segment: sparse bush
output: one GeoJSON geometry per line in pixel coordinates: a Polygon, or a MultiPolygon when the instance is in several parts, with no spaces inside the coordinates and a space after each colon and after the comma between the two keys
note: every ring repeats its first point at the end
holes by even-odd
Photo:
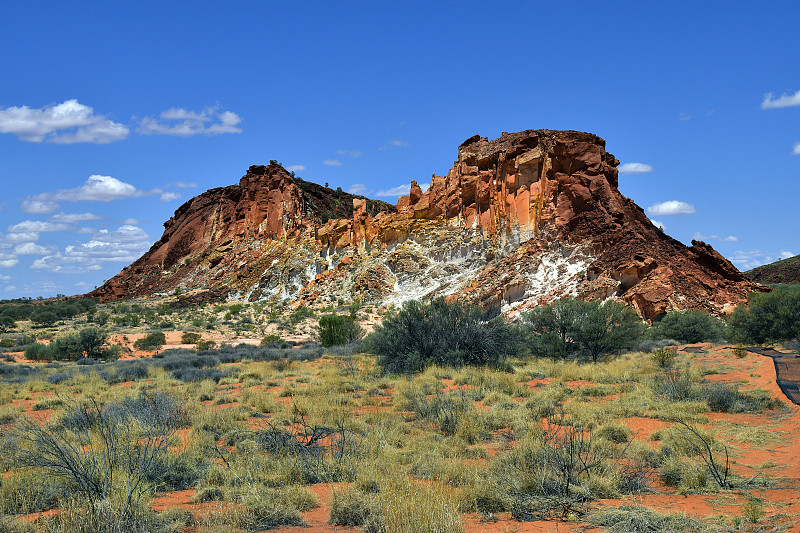
{"type": "Polygon", "coordinates": [[[317,333],[319,338],[319,342],[325,347],[348,344],[359,340],[363,335],[363,331],[353,317],[346,315],[329,314],[321,316],[319,320],[317,333]]]}
{"type": "Polygon", "coordinates": [[[363,526],[369,522],[375,520],[379,512],[376,498],[353,487],[342,490],[337,490],[333,492],[330,505],[330,522],[335,525],[344,526],[363,526]]]}
{"type": "Polygon", "coordinates": [[[511,327],[500,317],[492,319],[492,313],[477,307],[460,302],[448,303],[441,297],[427,304],[412,301],[406,302],[400,311],[391,311],[365,340],[365,350],[379,356],[379,364],[385,372],[408,373],[419,371],[432,364],[443,366],[486,365],[499,366],[517,350],[511,327]]]}
{"type": "Polygon", "coordinates": [[[199,333],[191,332],[184,332],[181,337],[181,344],[196,344],[200,341],[202,337],[199,333]]]}
{"type": "Polygon", "coordinates": [[[203,341],[200,341],[196,343],[196,347],[198,351],[203,351],[210,350],[216,347],[216,342],[212,340],[207,340],[203,341]]]}
{"type": "Polygon", "coordinates": [[[681,513],[663,514],[644,507],[636,506],[623,506],[618,508],[605,508],[590,515],[589,521],[595,525],[603,527],[607,533],[648,533],[652,532],[667,533],[704,533],[707,529],[702,523],[681,513]]]}
{"type": "Polygon", "coordinates": [[[166,342],[166,338],[164,332],[153,332],[134,342],[134,347],[139,350],[159,350],[166,342]]]}
{"type": "MultiPolygon", "coordinates": [[[[142,507],[141,497],[154,487],[146,481],[160,454],[166,453],[169,439],[175,429],[188,419],[179,401],[158,392],[103,405],[94,400],[69,405],[60,417],[44,425],[28,419],[19,420],[12,431],[13,455],[17,465],[41,470],[56,478],[65,480],[71,488],[72,495],[81,501],[77,508],[86,509],[85,504],[93,512],[113,501],[113,509],[105,509],[120,524],[137,519],[142,507]]],[[[97,519],[97,515],[93,514],[88,518],[97,519]]]]}
{"type": "Polygon", "coordinates": [[[677,350],[671,347],[663,347],[654,351],[652,357],[653,361],[661,368],[668,368],[672,366],[674,362],[676,356],[677,350]]]}
{"type": "Polygon", "coordinates": [[[696,310],[688,310],[686,311],[670,311],[658,322],[651,329],[651,333],[655,338],[674,339],[683,343],[718,342],[724,338],[724,323],[712,316],[702,311],[696,310]]]}
{"type": "Polygon", "coordinates": [[[630,308],[623,304],[613,301],[597,301],[586,302],[572,298],[565,298],[548,305],[537,308],[524,315],[523,319],[531,334],[531,348],[535,355],[558,358],[573,354],[589,355],[596,362],[600,356],[631,348],[639,341],[645,326],[637,314],[630,308]]]}

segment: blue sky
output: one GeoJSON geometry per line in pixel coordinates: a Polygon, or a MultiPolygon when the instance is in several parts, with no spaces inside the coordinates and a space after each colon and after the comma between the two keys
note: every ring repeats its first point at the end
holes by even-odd
{"type": "Polygon", "coordinates": [[[503,131],[544,128],[590,131],[606,139],[608,148],[631,172],[621,173],[620,188],[683,243],[702,237],[743,270],[800,251],[800,48],[797,37],[800,4],[794,2],[604,2],[290,2],[42,2],[5,1],[0,28],[0,184],[0,298],[81,293],[113,276],[160,238],[163,224],[185,200],[210,188],[236,183],[250,165],[278,160],[303,178],[393,202],[412,178],[424,183],[450,169],[461,141],[477,133],[494,139],[503,131]]]}

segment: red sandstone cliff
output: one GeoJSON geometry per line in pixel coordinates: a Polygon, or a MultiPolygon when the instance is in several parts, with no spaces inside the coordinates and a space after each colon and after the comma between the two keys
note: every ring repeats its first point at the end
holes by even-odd
{"type": "Polygon", "coordinates": [[[605,150],[605,141],[592,134],[570,131],[530,130],[504,135],[492,141],[475,135],[461,145],[453,168],[444,176],[434,176],[426,193],[413,181],[409,195],[399,199],[396,210],[384,203],[335,191],[293,178],[278,164],[250,168],[238,186],[213,189],[185,203],[165,225],[165,234],[145,255],[92,294],[105,299],[144,295],[176,288],[199,289],[234,298],[287,300],[307,304],[343,298],[399,303],[407,299],[438,295],[460,296],[485,305],[499,305],[509,315],[564,295],[592,298],[616,297],[626,301],[649,319],[673,309],[697,308],[720,314],[758,287],[743,277],[734,266],[706,244],[695,242],[689,248],[655,228],[641,209],[617,190],[617,160],[605,150]]]}

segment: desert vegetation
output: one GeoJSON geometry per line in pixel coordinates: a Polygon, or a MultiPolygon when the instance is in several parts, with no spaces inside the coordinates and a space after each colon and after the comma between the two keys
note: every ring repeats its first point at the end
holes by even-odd
{"type": "Polygon", "coordinates": [[[1,306],[14,323],[2,334],[5,359],[0,365],[0,528],[11,531],[204,531],[254,531],[306,524],[321,529],[376,532],[512,530],[528,522],[556,522],[566,530],[631,531],[785,531],[800,513],[795,503],[799,479],[789,454],[764,458],[760,448],[796,450],[799,433],[790,407],[776,394],[769,359],[710,342],[688,353],[680,345],[735,337],[762,323],[740,318],[785,309],[758,299],[727,323],[694,313],[669,314],[649,328],[622,306],[565,300],[540,308],[514,323],[463,303],[413,302],[387,314],[362,341],[362,326],[375,319],[371,308],[342,302],[325,309],[293,310],[259,304],[207,305],[175,310],[166,302],[96,304],[47,328],[30,319],[36,308],[54,305],[12,301],[1,306]],[[675,513],[668,503],[685,497],[726,512],[675,513]],[[30,305],[27,318],[15,308],[30,305]],[[251,343],[228,344],[236,336],[251,343]],[[765,495],[780,494],[781,504],[765,495]]]}

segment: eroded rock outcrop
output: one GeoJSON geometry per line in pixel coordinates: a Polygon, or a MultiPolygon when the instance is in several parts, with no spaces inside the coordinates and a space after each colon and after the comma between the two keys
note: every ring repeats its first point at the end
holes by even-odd
{"type": "Polygon", "coordinates": [[[617,190],[617,162],[597,135],[573,131],[527,130],[491,140],[475,135],[461,145],[453,168],[444,176],[433,176],[427,192],[412,180],[409,196],[401,197],[395,207],[293,178],[278,163],[251,167],[238,185],[211,190],[185,203],[165,225],[164,235],[144,256],[93,293],[107,300],[176,289],[227,292],[229,298],[289,300],[298,305],[345,299],[392,303],[439,295],[463,298],[513,314],[562,296],[573,295],[587,299],[616,297],[629,303],[648,319],[674,309],[701,309],[722,314],[758,287],[739,274],[733,265],[705,243],[694,242],[690,248],[664,234],[652,224],[641,209],[617,190]]]}

